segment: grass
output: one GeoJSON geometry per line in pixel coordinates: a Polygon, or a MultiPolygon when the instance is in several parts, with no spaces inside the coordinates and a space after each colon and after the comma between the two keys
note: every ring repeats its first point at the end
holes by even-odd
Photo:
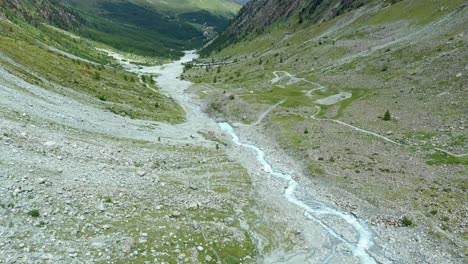
{"type": "Polygon", "coordinates": [[[468,165],[468,157],[455,157],[442,152],[434,152],[436,153],[426,155],[426,163],[429,165],[468,165]]]}
{"type": "Polygon", "coordinates": [[[408,1],[402,1],[394,5],[379,12],[369,20],[367,22],[368,25],[381,24],[403,20],[407,20],[417,25],[424,25],[448,13],[448,10],[452,10],[464,3],[464,0],[445,0],[439,1],[437,5],[432,5],[428,4],[423,0],[410,0],[408,1]],[[441,7],[445,7],[445,9],[441,11],[441,7]]]}
{"type": "MultiPolygon", "coordinates": [[[[22,26],[13,25],[15,31],[11,32],[2,29],[12,26],[4,22],[0,22],[0,50],[9,57],[22,66],[20,67],[5,63],[9,71],[16,75],[22,76],[28,82],[67,96],[75,96],[62,89],[55,88],[36,76],[41,76],[47,80],[99,99],[92,103],[108,109],[114,113],[128,116],[132,118],[176,123],[180,123],[185,119],[182,108],[169,98],[144,87],[135,82],[126,81],[121,77],[125,75],[137,80],[138,76],[117,69],[71,59],[59,54],[50,51],[46,48],[40,46],[34,36],[45,34],[41,32],[42,28],[37,29],[26,25],[22,26]],[[157,102],[158,107],[154,107],[157,102]]],[[[66,35],[48,34],[49,42],[59,42],[62,38],[64,43],[70,41],[74,43],[72,38],[66,35]]],[[[85,45],[77,41],[76,45],[88,50],[85,45]]],[[[83,97],[74,99],[83,100],[83,97]]],[[[46,27],[44,32],[49,32],[46,27]]],[[[93,56],[98,60],[99,56],[93,56]]]]}

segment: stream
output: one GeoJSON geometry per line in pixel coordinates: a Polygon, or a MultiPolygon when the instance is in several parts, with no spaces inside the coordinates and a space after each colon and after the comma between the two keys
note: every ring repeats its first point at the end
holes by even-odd
{"type": "MultiPolygon", "coordinates": [[[[197,54],[193,51],[187,52],[181,60],[160,66],[144,67],[138,67],[130,63],[117,53],[105,51],[111,56],[120,61],[123,67],[130,71],[140,74],[156,74],[155,80],[159,88],[165,93],[170,96],[182,106],[186,113],[187,122],[174,126],[170,132],[180,135],[188,132],[195,134],[202,129],[207,129],[215,131],[220,129],[226,134],[230,136],[234,144],[245,150],[246,154],[255,153],[256,157],[256,164],[266,173],[287,184],[284,190],[280,189],[270,190],[269,191],[283,193],[282,197],[289,203],[301,209],[304,221],[313,221],[326,235],[330,242],[329,249],[321,249],[330,251],[321,262],[325,264],[332,263],[336,257],[353,255],[360,263],[369,264],[377,263],[369,252],[374,243],[374,235],[365,223],[352,215],[341,211],[315,199],[309,194],[291,174],[287,173],[288,168],[274,168],[273,164],[268,161],[267,154],[258,146],[243,142],[236,133],[235,129],[227,122],[217,123],[200,110],[198,105],[191,101],[189,97],[185,92],[193,83],[178,79],[183,71],[183,64],[197,58],[197,54]]],[[[268,182],[262,184],[269,186],[268,182]]]]}
{"type": "MultiPolygon", "coordinates": [[[[235,144],[248,149],[255,151],[258,164],[262,167],[265,172],[273,176],[281,179],[287,182],[287,187],[284,192],[284,197],[291,203],[303,209],[305,217],[315,222],[322,227],[330,236],[344,244],[361,262],[367,264],[376,263],[373,257],[369,255],[368,251],[373,245],[373,235],[366,225],[351,215],[346,214],[328,206],[323,203],[316,200],[306,193],[300,185],[291,175],[280,172],[283,170],[275,170],[272,166],[266,159],[266,155],[264,151],[257,146],[241,142],[234,129],[228,122],[219,123],[220,128],[231,137],[235,144]],[[357,243],[349,241],[336,231],[330,226],[319,218],[319,216],[328,216],[335,216],[345,221],[348,225],[354,229],[358,238],[357,243]],[[299,199],[296,195],[298,191],[302,191],[303,200],[299,199]]],[[[327,263],[340,253],[335,250],[322,262],[327,263]]]]}

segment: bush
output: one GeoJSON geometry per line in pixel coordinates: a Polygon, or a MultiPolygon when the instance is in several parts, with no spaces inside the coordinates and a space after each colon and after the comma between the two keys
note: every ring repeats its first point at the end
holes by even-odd
{"type": "Polygon", "coordinates": [[[391,120],[391,113],[390,115],[389,110],[386,110],[386,111],[383,118],[384,121],[388,121],[391,120]]]}
{"type": "Polygon", "coordinates": [[[405,216],[402,220],[402,225],[406,227],[413,225],[413,224],[412,220],[408,218],[405,216]]]}
{"type": "Polygon", "coordinates": [[[33,210],[32,210],[28,212],[28,216],[29,215],[32,217],[39,217],[40,215],[40,214],[39,210],[35,210],[37,209],[33,210]]]}

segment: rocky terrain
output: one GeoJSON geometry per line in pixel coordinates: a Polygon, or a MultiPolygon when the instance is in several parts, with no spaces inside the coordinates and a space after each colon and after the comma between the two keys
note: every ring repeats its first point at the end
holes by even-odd
{"type": "Polygon", "coordinates": [[[215,143],[209,143],[196,131],[167,135],[162,132],[157,123],[134,120],[79,103],[20,80],[2,69],[1,78],[1,174],[0,262],[11,263],[26,263],[49,262],[57,263],[117,261],[160,262],[178,260],[182,262],[216,262],[220,259],[239,261],[255,252],[249,233],[239,224],[244,218],[242,210],[251,206],[251,181],[245,169],[217,149],[215,143]]]}
{"type": "MultiPolygon", "coordinates": [[[[208,47],[206,55],[183,75],[200,85],[192,91],[205,99],[207,112],[214,116],[227,119],[241,127],[252,125],[261,136],[256,139],[264,146],[275,146],[298,163],[306,179],[301,182],[311,189],[324,188],[323,196],[350,212],[368,220],[381,237],[379,243],[392,252],[399,252],[412,262],[433,263],[441,256],[446,259],[441,262],[462,262],[466,257],[466,216],[467,135],[466,131],[467,113],[466,64],[462,58],[466,57],[466,3],[462,1],[435,1],[430,4],[424,1],[381,1],[366,5],[325,21],[316,20],[316,16],[306,17],[299,27],[297,18],[302,9],[292,8],[289,16],[266,26],[264,32],[253,38],[240,34],[235,42],[225,39],[208,47]],[[396,244],[405,245],[406,249],[396,249],[396,244]],[[435,247],[445,248],[436,254],[435,247]]],[[[261,5],[261,0],[244,7],[244,14],[251,12],[267,14],[271,9],[261,5]]],[[[239,16],[232,25],[254,26],[248,23],[263,16],[239,16]]]]}
{"type": "Polygon", "coordinates": [[[332,7],[320,1],[301,2],[259,0],[248,3],[232,25],[244,24],[253,19],[248,13],[257,8],[258,19],[266,14],[263,9],[281,3],[289,5],[260,27],[265,28],[255,38],[245,39],[240,36],[236,43],[200,59],[194,51],[188,52],[179,60],[160,65],[161,60],[124,53],[49,26],[35,28],[15,24],[0,14],[0,262],[9,263],[465,263],[467,258],[466,117],[466,6],[460,1],[433,1],[430,5],[420,0],[374,1],[368,5],[353,5],[352,1],[342,1],[332,7]]]}

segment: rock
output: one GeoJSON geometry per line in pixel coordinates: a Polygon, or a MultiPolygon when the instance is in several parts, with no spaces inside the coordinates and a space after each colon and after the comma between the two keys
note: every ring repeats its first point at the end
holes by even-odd
{"type": "Polygon", "coordinates": [[[189,188],[193,190],[197,190],[198,188],[198,187],[194,185],[190,185],[189,188]]]}
{"type": "Polygon", "coordinates": [[[232,225],[234,222],[235,221],[233,217],[228,217],[224,219],[224,222],[229,225],[232,225]]]}
{"type": "Polygon", "coordinates": [[[136,245],[135,241],[132,238],[126,237],[127,238],[123,238],[120,242],[122,252],[126,254],[129,254],[136,245]]]}
{"type": "Polygon", "coordinates": [[[195,210],[193,209],[198,209],[199,207],[199,203],[197,202],[191,202],[188,206],[187,208],[190,209],[195,210]]]}
{"type": "Polygon", "coordinates": [[[203,247],[199,245],[198,247],[197,245],[197,249],[198,251],[202,251],[205,249],[203,247]]]}
{"type": "Polygon", "coordinates": [[[97,205],[97,209],[101,211],[105,211],[105,207],[103,202],[102,201],[97,205]]]}
{"type": "Polygon", "coordinates": [[[31,186],[26,186],[21,190],[24,192],[31,192],[35,189],[31,186]]]}
{"type": "Polygon", "coordinates": [[[111,227],[111,225],[105,224],[105,226],[104,224],[102,228],[105,230],[109,230],[111,227]]]}
{"type": "Polygon", "coordinates": [[[52,141],[48,141],[44,143],[44,146],[48,148],[52,148],[52,147],[56,146],[56,143],[52,141]]]}
{"type": "Polygon", "coordinates": [[[141,177],[145,176],[146,174],[146,172],[144,171],[137,171],[137,174],[141,177]]]}
{"type": "Polygon", "coordinates": [[[206,262],[210,262],[214,259],[210,256],[208,254],[205,258],[205,259],[206,262]]]}
{"type": "Polygon", "coordinates": [[[197,221],[193,221],[192,226],[194,230],[198,230],[199,226],[198,222],[197,221]]]}
{"type": "Polygon", "coordinates": [[[46,183],[46,179],[44,178],[39,178],[38,180],[38,184],[45,184],[46,183]]]}
{"type": "Polygon", "coordinates": [[[387,131],[386,134],[387,136],[392,135],[393,135],[393,131],[387,131]]]}
{"type": "Polygon", "coordinates": [[[181,213],[177,211],[173,211],[170,216],[170,217],[174,218],[178,218],[181,214],[181,213]]]}

